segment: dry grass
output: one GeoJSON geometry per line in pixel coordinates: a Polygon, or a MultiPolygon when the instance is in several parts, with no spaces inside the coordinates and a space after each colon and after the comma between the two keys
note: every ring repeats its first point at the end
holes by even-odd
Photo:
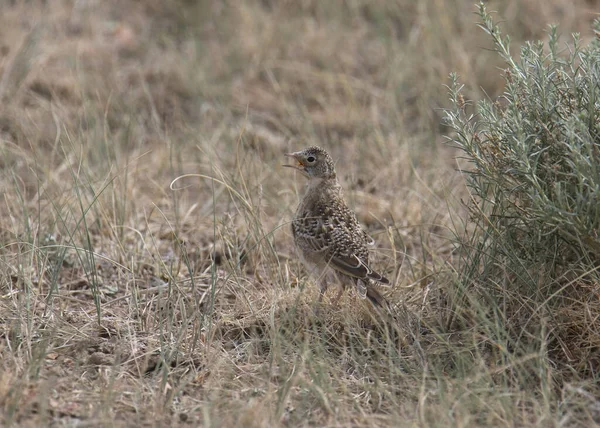
{"type": "MultiPolygon", "coordinates": [[[[55,425],[129,426],[136,425],[294,426],[471,425],[547,425],[584,420],[598,408],[594,396],[582,385],[565,385],[560,406],[547,396],[495,381],[500,373],[528,367],[522,360],[495,367],[474,333],[444,330],[451,315],[445,299],[452,290],[453,239],[463,226],[461,199],[469,199],[451,150],[441,145],[440,107],[445,106],[447,74],[457,70],[474,98],[501,93],[502,84],[484,34],[476,29],[472,3],[435,0],[388,2],[381,0],[337,2],[85,1],[26,2],[18,0],[2,6],[0,21],[0,400],[2,424],[26,426],[55,425]],[[325,306],[317,317],[312,310],[316,290],[294,258],[288,224],[303,182],[281,166],[283,152],[314,143],[327,147],[338,162],[342,182],[365,227],[377,238],[377,266],[396,281],[388,296],[395,310],[386,322],[352,294],[345,295],[341,307],[325,306]]],[[[513,36],[541,38],[547,23],[557,21],[565,32],[579,30],[589,35],[593,7],[585,1],[508,1],[495,3],[513,36]]]]}

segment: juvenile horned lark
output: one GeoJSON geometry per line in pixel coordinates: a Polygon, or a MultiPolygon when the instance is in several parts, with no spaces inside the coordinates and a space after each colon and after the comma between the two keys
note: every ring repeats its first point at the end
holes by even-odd
{"type": "Polygon", "coordinates": [[[387,306],[387,302],[373,286],[374,281],[384,284],[389,284],[389,280],[369,267],[367,244],[372,244],[372,240],[362,229],[354,213],[347,205],[342,194],[342,189],[337,179],[333,160],[325,150],[315,145],[306,149],[284,155],[295,159],[295,165],[284,165],[300,171],[308,180],[307,187],[298,207],[292,222],[292,230],[294,241],[301,259],[308,271],[317,278],[320,289],[319,303],[321,301],[330,281],[336,281],[341,285],[336,301],[340,298],[347,285],[355,285],[360,298],[368,298],[375,306],[387,306]]]}

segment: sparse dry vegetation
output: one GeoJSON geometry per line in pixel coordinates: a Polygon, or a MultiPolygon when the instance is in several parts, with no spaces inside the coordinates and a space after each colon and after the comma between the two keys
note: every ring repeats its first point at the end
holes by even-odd
{"type": "MultiPolygon", "coordinates": [[[[455,160],[460,151],[441,143],[463,128],[443,122],[449,72],[457,72],[465,86],[453,99],[467,117],[472,106],[463,99],[496,101],[505,90],[503,58],[493,52],[494,40],[476,27],[480,19],[472,2],[359,0],[353,1],[58,1],[49,2],[17,0],[0,3],[0,424],[23,426],[477,426],[589,426],[600,419],[597,257],[597,235],[581,251],[565,252],[557,230],[515,234],[513,241],[497,239],[507,224],[540,224],[538,216],[526,223],[493,217],[482,190],[467,186],[462,170],[474,165],[455,160]],[[386,294],[394,310],[384,319],[352,293],[345,294],[339,307],[326,304],[314,315],[317,287],[306,277],[293,252],[288,224],[304,182],[283,167],[283,153],[310,144],[325,146],[336,160],[346,196],[377,243],[376,264],[395,284],[386,294]],[[521,257],[527,247],[511,248],[507,243],[531,243],[548,250],[550,241],[561,243],[544,259],[521,257]]],[[[582,0],[489,1],[515,53],[526,39],[548,39],[548,23],[560,23],[559,55],[570,32],[581,31],[583,46],[592,38],[596,3],[582,0]]]]}

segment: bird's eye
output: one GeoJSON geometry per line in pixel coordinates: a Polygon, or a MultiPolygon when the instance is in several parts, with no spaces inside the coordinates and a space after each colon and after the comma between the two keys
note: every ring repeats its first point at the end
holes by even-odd
{"type": "Polygon", "coordinates": [[[309,163],[313,163],[315,161],[315,157],[313,156],[309,156],[308,158],[307,156],[307,160],[309,163]]]}

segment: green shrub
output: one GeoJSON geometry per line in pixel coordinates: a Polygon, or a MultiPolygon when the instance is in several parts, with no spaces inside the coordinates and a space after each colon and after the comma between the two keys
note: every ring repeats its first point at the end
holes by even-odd
{"type": "Polygon", "coordinates": [[[493,37],[497,50],[509,67],[505,70],[506,88],[503,98],[504,103],[486,100],[477,104],[477,116],[467,116],[456,75],[452,77],[451,96],[455,108],[447,112],[447,120],[457,134],[452,140],[465,152],[473,167],[470,172],[469,183],[475,196],[491,203],[495,215],[501,217],[502,221],[493,220],[528,257],[538,258],[559,243],[568,256],[585,255],[597,260],[600,256],[600,241],[598,237],[600,222],[600,45],[596,42],[581,50],[578,35],[573,36],[574,42],[566,55],[560,55],[556,27],[551,27],[547,53],[542,42],[526,43],[522,48],[519,62],[513,61],[509,51],[509,37],[504,39],[481,4],[482,28],[493,37]],[[531,252],[531,244],[540,250],[531,252]]]}
{"type": "Polygon", "coordinates": [[[464,99],[456,74],[452,75],[449,89],[452,105],[446,112],[446,122],[453,131],[449,142],[458,147],[467,161],[462,163],[472,195],[469,205],[471,215],[460,247],[461,265],[456,267],[459,301],[455,300],[456,307],[468,307],[469,315],[452,319],[473,322],[473,315],[480,326],[490,321],[487,338],[497,344],[503,341],[508,352],[525,354],[547,349],[543,356],[554,363],[567,362],[580,370],[596,371],[600,366],[600,335],[594,321],[599,314],[597,269],[600,259],[600,108],[600,43],[596,39],[583,48],[578,34],[561,50],[556,26],[550,27],[547,48],[543,42],[529,42],[523,45],[518,60],[511,55],[509,37],[503,37],[482,2],[479,6],[480,26],[494,41],[496,51],[506,63],[504,93],[497,101],[485,100],[474,104],[464,99]]]}

